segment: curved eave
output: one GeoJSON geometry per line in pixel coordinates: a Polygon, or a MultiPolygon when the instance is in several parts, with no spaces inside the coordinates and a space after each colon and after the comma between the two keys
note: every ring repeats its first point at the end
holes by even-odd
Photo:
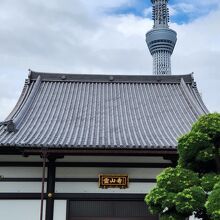
{"type": "Polygon", "coordinates": [[[40,77],[38,77],[38,79],[33,83],[31,83],[30,79],[26,79],[25,82],[23,89],[18,101],[12,111],[6,119],[6,120],[0,123],[0,134],[1,132],[1,127],[2,125],[6,125],[6,126],[10,123],[12,123],[14,127],[14,131],[15,133],[18,128],[18,126],[19,124],[25,116],[26,112],[27,114],[28,109],[31,105],[32,101],[33,101],[38,89],[39,89],[40,83],[40,77]]]}
{"type": "Polygon", "coordinates": [[[25,102],[25,100],[27,100],[29,92],[30,92],[30,85],[29,80],[25,80],[25,82],[24,86],[22,90],[22,92],[15,106],[11,112],[5,120],[5,121],[9,121],[12,120],[22,107],[25,102]]]}
{"type": "Polygon", "coordinates": [[[197,101],[197,102],[200,107],[204,112],[206,114],[210,113],[206,106],[205,105],[200,94],[196,85],[196,83],[193,90],[193,92],[194,96],[197,101]]]}

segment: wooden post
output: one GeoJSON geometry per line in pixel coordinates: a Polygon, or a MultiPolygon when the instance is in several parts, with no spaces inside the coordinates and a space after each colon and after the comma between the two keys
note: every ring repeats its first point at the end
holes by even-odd
{"type": "Polygon", "coordinates": [[[54,208],[54,201],[55,183],[56,173],[55,158],[48,158],[49,162],[48,163],[47,183],[47,194],[46,211],[46,216],[45,220],[53,220],[54,208]]]}
{"type": "Polygon", "coordinates": [[[43,168],[42,173],[42,183],[41,196],[41,200],[40,215],[40,220],[43,220],[43,214],[44,208],[43,210],[44,202],[44,193],[45,177],[45,170],[46,166],[47,152],[45,151],[42,152],[43,165],[42,170],[43,168]]]}

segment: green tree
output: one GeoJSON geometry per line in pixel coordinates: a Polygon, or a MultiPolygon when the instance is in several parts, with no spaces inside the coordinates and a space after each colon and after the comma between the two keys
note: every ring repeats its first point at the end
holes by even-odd
{"type": "Polygon", "coordinates": [[[211,216],[211,219],[218,220],[220,219],[220,180],[215,186],[213,190],[209,196],[208,195],[208,199],[205,205],[205,206],[207,210],[208,215],[211,216]]]}
{"type": "Polygon", "coordinates": [[[157,186],[144,198],[152,214],[159,214],[162,220],[180,220],[190,216],[194,213],[197,217],[208,220],[211,219],[215,220],[220,219],[220,140],[220,113],[215,113],[202,116],[192,127],[191,131],[178,140],[178,148],[179,158],[177,168],[166,168],[157,178],[157,186]]]}

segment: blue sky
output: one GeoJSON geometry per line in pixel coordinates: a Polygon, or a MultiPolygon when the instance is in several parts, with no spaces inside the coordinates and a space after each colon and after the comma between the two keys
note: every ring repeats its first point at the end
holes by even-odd
{"type": "MultiPolygon", "coordinates": [[[[169,6],[171,13],[171,22],[173,22],[179,24],[185,24],[191,22],[196,19],[200,18],[201,16],[205,16],[213,11],[218,10],[219,6],[219,2],[214,0],[215,1],[211,0],[207,3],[206,0],[197,1],[197,0],[192,1],[188,0],[170,0],[169,2],[169,6]]],[[[149,0],[134,0],[127,4],[121,5],[121,7],[110,9],[109,13],[114,14],[122,15],[127,14],[133,14],[133,15],[142,17],[146,17],[150,18],[151,16],[151,1],[149,0]]]]}

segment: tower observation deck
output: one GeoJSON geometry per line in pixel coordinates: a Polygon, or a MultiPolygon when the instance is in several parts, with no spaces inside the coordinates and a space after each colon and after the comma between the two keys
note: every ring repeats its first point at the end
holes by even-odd
{"type": "Polygon", "coordinates": [[[154,24],[153,29],[146,33],[146,42],[153,58],[153,74],[156,75],[171,75],[171,56],[173,52],[177,39],[177,34],[174,30],[170,29],[168,25],[169,21],[169,10],[167,7],[168,0],[151,0],[151,1],[153,5],[153,10],[152,17],[154,21],[154,24]]]}

